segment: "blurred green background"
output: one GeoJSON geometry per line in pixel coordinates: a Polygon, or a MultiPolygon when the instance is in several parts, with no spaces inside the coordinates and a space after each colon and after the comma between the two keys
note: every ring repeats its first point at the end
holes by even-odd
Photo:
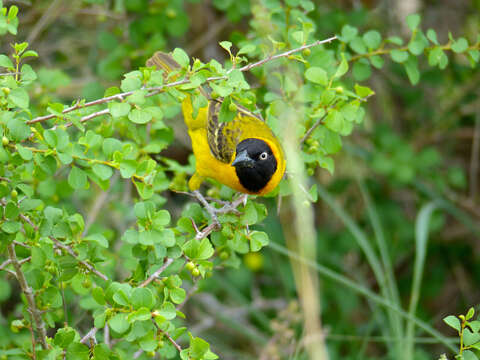
{"type": "MultiPolygon", "coordinates": [[[[318,169],[309,180],[319,188],[319,201],[314,204],[318,246],[317,263],[337,271],[357,283],[378,292],[380,286],[356,240],[359,231],[373,244],[384,244],[384,253],[377,255],[394,276],[400,304],[405,310],[410,302],[414,264],[418,235],[415,231],[421,209],[433,201],[437,206],[426,225],[430,230],[416,315],[449,337],[457,335],[441,321],[445,316],[464,312],[480,302],[479,220],[480,72],[465,59],[455,56],[445,70],[423,66],[419,85],[411,85],[400,64],[389,62],[380,70],[373,69],[367,83],[376,93],[366,104],[366,120],[344,142],[344,149],[335,156],[335,174],[318,169]]],[[[191,56],[207,61],[213,57],[223,63],[226,54],[217,43],[227,39],[236,44],[247,37],[256,1],[238,0],[190,1],[186,0],[33,0],[3,1],[7,5],[16,4],[21,10],[19,39],[25,39],[41,56],[29,63],[38,71],[39,82],[32,90],[39,116],[49,101],[69,102],[82,97],[91,100],[102,97],[106,88],[118,84],[124,73],[142,66],[153,52],[181,47],[191,56]]],[[[219,271],[200,285],[200,292],[185,306],[190,330],[210,342],[213,350],[223,359],[296,359],[302,323],[290,261],[273,246],[243,257],[244,267],[219,271]]],[[[480,27],[480,1],[390,0],[317,1],[311,16],[317,25],[315,38],[322,39],[338,33],[346,23],[358,27],[362,33],[372,28],[386,35],[409,36],[404,17],[415,12],[422,14],[422,27],[436,29],[440,43],[448,42],[448,33],[476,40],[480,27]]],[[[320,276],[319,291],[326,342],[332,359],[375,359],[398,358],[398,352],[391,351],[396,341],[389,330],[392,325],[377,303],[334,280],[320,276]]],[[[103,214],[103,224],[122,234],[126,227],[120,220],[129,204],[122,186],[111,190],[108,214],[103,214]]],[[[274,243],[283,244],[288,214],[278,216],[274,200],[263,200],[269,208],[269,216],[262,226],[274,243]]],[[[164,153],[186,165],[190,149],[179,116],[168,124],[177,129],[175,143],[164,153]]],[[[418,331],[414,359],[437,359],[445,348],[418,331]]],[[[1,279],[0,301],[2,313],[9,314],[16,289],[1,279]]],[[[10,52],[8,35],[0,43],[0,53],[10,52]]],[[[89,207],[79,202],[76,207],[85,213],[89,207]]],[[[173,211],[178,211],[181,205],[171,201],[173,211]]]]}

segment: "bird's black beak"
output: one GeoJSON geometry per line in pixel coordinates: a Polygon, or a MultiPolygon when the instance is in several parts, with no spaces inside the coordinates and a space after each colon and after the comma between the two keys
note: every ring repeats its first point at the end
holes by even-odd
{"type": "Polygon", "coordinates": [[[248,154],[247,150],[242,150],[237,154],[234,160],[231,165],[233,166],[237,166],[240,165],[246,167],[251,167],[254,165],[254,161],[248,155],[248,154]]]}

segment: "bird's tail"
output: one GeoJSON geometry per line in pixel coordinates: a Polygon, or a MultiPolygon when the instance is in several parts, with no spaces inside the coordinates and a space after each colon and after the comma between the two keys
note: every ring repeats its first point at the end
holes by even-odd
{"type": "Polygon", "coordinates": [[[169,74],[170,72],[175,71],[182,67],[175,61],[171,55],[160,51],[156,51],[152,57],[148,59],[146,63],[147,67],[151,67],[155,66],[157,70],[164,70],[165,74],[169,74]]]}

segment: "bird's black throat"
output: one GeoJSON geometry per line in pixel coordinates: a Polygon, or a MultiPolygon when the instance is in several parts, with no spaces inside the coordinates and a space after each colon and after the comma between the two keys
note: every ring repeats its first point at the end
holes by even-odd
{"type": "Polygon", "coordinates": [[[245,149],[250,160],[236,164],[235,167],[236,173],[241,184],[248,192],[256,193],[265,187],[268,183],[277,169],[277,161],[269,145],[263,140],[252,138],[244,140],[237,145],[236,150],[236,154],[240,154],[245,149]],[[266,160],[261,160],[260,155],[265,152],[269,155],[266,160]]]}

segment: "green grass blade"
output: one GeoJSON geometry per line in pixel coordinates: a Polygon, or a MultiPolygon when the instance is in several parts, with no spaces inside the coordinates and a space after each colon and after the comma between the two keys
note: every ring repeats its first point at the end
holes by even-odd
{"type": "Polygon", "coordinates": [[[318,184],[318,194],[322,199],[334,212],[342,221],[353,236],[364,253],[380,287],[386,290],[386,284],[384,272],[378,257],[368,240],[366,235],[355,222],[352,218],[334,199],[325,188],[318,184]]]}
{"type": "MultiPolygon", "coordinates": [[[[390,301],[400,307],[400,300],[397,286],[393,268],[389,253],[388,248],[380,218],[373,202],[372,202],[370,194],[362,179],[358,179],[359,188],[360,188],[362,196],[366,205],[368,215],[374,232],[375,238],[380,254],[381,261],[385,271],[386,285],[388,289],[390,301]]],[[[403,325],[400,316],[391,310],[388,313],[394,335],[398,338],[403,338],[403,325]]],[[[397,350],[398,355],[403,352],[402,348],[397,350]]]]}
{"type": "MultiPolygon", "coordinates": [[[[429,225],[432,213],[439,206],[434,202],[430,202],[422,207],[417,217],[415,225],[415,243],[416,247],[413,278],[410,302],[408,312],[411,317],[415,317],[415,315],[420,295],[421,283],[425,262],[429,229],[429,225]]],[[[412,359],[414,350],[414,340],[413,342],[415,326],[414,322],[408,320],[406,331],[406,350],[404,354],[404,360],[412,359]]]]}
{"type": "Polygon", "coordinates": [[[302,261],[308,266],[313,268],[321,275],[342,285],[347,287],[356,292],[385,307],[393,310],[400,314],[403,318],[413,322],[417,326],[436,339],[447,348],[453,352],[457,350],[450,340],[427,323],[411,315],[399,307],[363,286],[357,284],[346,277],[328,268],[317,263],[304,258],[280,245],[270,241],[269,247],[273,250],[298,261],[302,261]]]}

